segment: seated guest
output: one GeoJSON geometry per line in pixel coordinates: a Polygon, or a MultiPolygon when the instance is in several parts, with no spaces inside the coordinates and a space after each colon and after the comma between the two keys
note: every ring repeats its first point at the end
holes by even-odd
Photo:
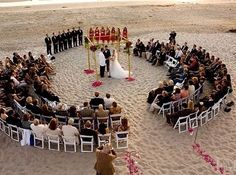
{"type": "Polygon", "coordinates": [[[167,87],[164,88],[166,92],[167,91],[168,93],[172,93],[173,92],[174,84],[173,80],[169,80],[167,83],[167,87]]]}
{"type": "Polygon", "coordinates": [[[47,103],[43,104],[41,109],[42,111],[42,115],[49,116],[54,116],[55,115],[53,111],[50,109],[49,108],[47,104],[45,104],[47,103]]]}
{"type": "Polygon", "coordinates": [[[38,99],[34,99],[32,103],[33,105],[31,107],[31,112],[35,113],[36,114],[41,114],[42,112],[41,108],[38,106],[38,99]]]}
{"type": "Polygon", "coordinates": [[[67,125],[63,125],[62,128],[63,135],[66,137],[74,137],[74,135],[76,139],[76,143],[79,143],[78,137],[79,135],[78,129],[76,127],[72,126],[74,122],[74,119],[73,118],[69,118],[68,123],[67,125]]]}
{"type": "Polygon", "coordinates": [[[10,116],[6,118],[6,122],[9,124],[14,125],[18,127],[22,128],[22,125],[19,114],[17,113],[12,114],[14,115],[8,115],[10,116]]]}
{"type": "Polygon", "coordinates": [[[125,117],[121,119],[121,125],[118,126],[117,131],[120,132],[125,131],[129,131],[130,127],[128,124],[128,119],[125,117]]]}
{"type": "Polygon", "coordinates": [[[90,105],[93,109],[97,109],[99,104],[102,104],[104,107],[104,99],[100,97],[99,96],[99,92],[95,92],[95,97],[90,100],[90,105]]]}
{"type": "Polygon", "coordinates": [[[101,104],[100,103],[98,109],[95,113],[95,115],[97,118],[101,118],[108,117],[109,113],[109,112],[103,109],[103,105],[101,104]]]}
{"type": "Polygon", "coordinates": [[[189,89],[188,91],[189,87],[186,83],[186,85],[184,85],[183,90],[182,88],[180,94],[181,98],[185,98],[189,96],[189,89]]]}
{"type": "Polygon", "coordinates": [[[94,110],[90,109],[88,105],[88,102],[84,102],[84,105],[82,110],[78,111],[79,117],[83,118],[84,117],[89,117],[94,118],[94,110]]]}
{"type": "Polygon", "coordinates": [[[65,109],[67,109],[67,105],[63,103],[58,103],[56,107],[56,111],[55,114],[57,115],[64,116],[68,116],[68,111],[65,109]]]}
{"type": "Polygon", "coordinates": [[[23,116],[23,120],[21,121],[22,125],[22,128],[25,129],[31,129],[30,126],[32,123],[30,120],[29,115],[28,114],[24,114],[23,116]]]}
{"type": "Polygon", "coordinates": [[[155,98],[158,94],[161,94],[164,89],[164,86],[162,81],[160,81],[159,84],[158,88],[156,89],[151,90],[149,93],[147,100],[147,101],[150,105],[154,100],[155,98]]]}
{"type": "Polygon", "coordinates": [[[97,134],[102,134],[103,135],[109,133],[109,129],[107,128],[106,124],[102,123],[100,123],[97,131],[99,133],[97,134]]]}
{"type": "Polygon", "coordinates": [[[150,109],[151,112],[154,112],[155,109],[160,109],[163,104],[165,103],[169,103],[171,100],[171,99],[167,91],[162,91],[162,95],[161,93],[157,98],[157,101],[156,102],[151,104],[150,109]]]}
{"type": "Polygon", "coordinates": [[[38,119],[34,119],[33,123],[30,125],[30,127],[33,133],[35,133],[37,137],[39,137],[44,136],[48,126],[46,125],[40,124],[38,119]]]}
{"type": "Polygon", "coordinates": [[[33,100],[31,96],[28,96],[26,99],[26,105],[25,105],[27,109],[29,109],[31,111],[33,105],[32,101],[33,103],[33,100]]]}
{"type": "MultiPolygon", "coordinates": [[[[97,144],[98,143],[97,132],[91,128],[92,125],[90,121],[88,121],[90,120],[86,121],[85,126],[85,128],[81,129],[80,135],[93,136],[95,144],[96,143],[97,144]]],[[[88,139],[84,139],[86,141],[90,141],[88,139]]]]}
{"type": "Polygon", "coordinates": [[[195,91],[195,87],[192,80],[189,80],[189,86],[188,91],[189,89],[189,95],[191,99],[192,97],[193,96],[195,91]]]}
{"type": "Polygon", "coordinates": [[[173,92],[171,99],[174,101],[176,101],[180,99],[181,97],[181,92],[179,88],[177,88],[174,90],[174,94],[173,92]]]}
{"type": "Polygon", "coordinates": [[[40,95],[45,98],[46,98],[51,101],[53,101],[60,102],[59,97],[55,95],[52,91],[49,90],[47,85],[43,84],[45,85],[42,85],[41,91],[40,95]]]}
{"type": "Polygon", "coordinates": [[[68,110],[68,116],[73,118],[78,117],[77,109],[76,106],[71,106],[68,110]]]}
{"type": "Polygon", "coordinates": [[[183,117],[188,115],[194,112],[194,110],[188,108],[188,105],[185,103],[183,103],[182,106],[183,109],[174,113],[170,114],[166,114],[167,123],[170,124],[172,124],[174,126],[178,120],[180,118],[178,117],[183,117]]]}
{"type": "Polygon", "coordinates": [[[199,87],[200,87],[199,82],[197,77],[192,77],[193,84],[195,88],[196,91],[199,87]]]}
{"type": "Polygon", "coordinates": [[[116,102],[113,102],[111,107],[110,110],[110,114],[120,114],[121,113],[121,109],[123,109],[119,106],[118,106],[116,102]]]}
{"type": "Polygon", "coordinates": [[[110,96],[111,95],[107,93],[105,99],[104,97],[104,101],[105,109],[109,109],[111,107],[113,102],[115,101],[113,97],[112,99],[110,96]]]}
{"type": "Polygon", "coordinates": [[[140,44],[141,43],[140,39],[138,39],[135,45],[135,48],[133,49],[133,53],[135,56],[139,56],[140,44]]]}
{"type": "Polygon", "coordinates": [[[52,118],[50,122],[46,131],[46,134],[50,135],[61,136],[62,134],[62,132],[60,128],[58,128],[58,122],[56,118],[52,118]]]}
{"type": "Polygon", "coordinates": [[[0,116],[2,120],[3,118],[4,122],[8,117],[7,112],[6,114],[6,109],[5,108],[1,108],[0,111],[1,116],[0,116]]]}

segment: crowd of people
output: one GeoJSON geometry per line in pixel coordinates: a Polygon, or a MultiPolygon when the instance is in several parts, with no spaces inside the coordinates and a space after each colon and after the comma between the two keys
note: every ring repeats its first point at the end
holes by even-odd
{"type": "MultiPolygon", "coordinates": [[[[175,125],[179,117],[187,116],[187,115],[199,110],[199,114],[206,109],[210,108],[228,93],[232,92],[231,78],[225,64],[218,58],[208,52],[200,46],[198,47],[194,44],[190,50],[186,41],[182,46],[176,44],[175,40],[176,34],[175,32],[171,32],[169,40],[171,41],[165,44],[164,42],[154,41],[153,37],[146,46],[143,43],[139,38],[137,41],[133,53],[135,56],[144,57],[147,61],[153,65],[160,66],[164,64],[164,62],[168,60],[169,55],[179,63],[174,67],[169,67],[167,76],[170,78],[168,80],[160,81],[158,87],[151,91],[149,93],[147,101],[151,106],[149,110],[160,109],[162,105],[172,101],[173,102],[189,97],[191,99],[185,104],[183,104],[181,109],[175,109],[175,111],[166,115],[168,124],[175,125]],[[204,94],[200,100],[196,101],[193,99],[194,93],[198,88],[203,93],[203,84],[206,79],[213,84],[213,91],[209,94],[204,94]],[[153,100],[157,97],[156,101],[153,104],[153,100]]],[[[231,101],[225,109],[226,113],[230,111],[230,107],[233,103],[231,101]]]]}
{"type": "Polygon", "coordinates": [[[52,33],[52,36],[50,36],[47,34],[46,33],[45,41],[47,53],[49,56],[49,54],[52,55],[52,45],[53,47],[53,53],[56,54],[59,52],[61,52],[70,48],[79,46],[83,45],[83,30],[79,27],[77,31],[73,26],[72,30],[68,29],[67,31],[63,30],[61,33],[60,31],[56,34],[57,33],[52,33]]]}
{"type": "Polygon", "coordinates": [[[100,122],[97,126],[96,120],[101,118],[108,117],[112,114],[121,114],[122,109],[108,92],[104,98],[100,96],[99,92],[95,92],[94,97],[88,102],[84,102],[83,106],[69,106],[66,104],[60,102],[60,97],[54,94],[51,89],[52,84],[49,78],[55,74],[54,66],[49,63],[47,58],[41,54],[39,58],[35,58],[30,51],[28,54],[22,57],[16,53],[13,54],[13,60],[7,57],[2,65],[0,73],[2,93],[3,99],[0,111],[2,120],[9,124],[22,128],[31,130],[39,136],[46,135],[46,134],[62,136],[76,136],[78,140],[79,134],[86,135],[92,135],[96,145],[98,140],[97,137],[98,134],[105,134],[109,132],[126,131],[129,129],[128,123],[128,119],[124,117],[121,120],[121,124],[112,128],[104,122],[100,122]],[[23,107],[22,115],[17,109],[16,103],[23,107]],[[59,122],[58,118],[65,118],[65,123],[59,122]],[[80,121],[79,125],[74,125],[75,120],[80,121]],[[40,119],[36,116],[45,116],[40,119]]]}

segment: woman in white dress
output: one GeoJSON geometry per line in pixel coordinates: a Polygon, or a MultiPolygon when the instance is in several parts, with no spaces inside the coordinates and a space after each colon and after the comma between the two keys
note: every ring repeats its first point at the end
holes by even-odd
{"type": "Polygon", "coordinates": [[[118,61],[117,57],[117,53],[115,49],[114,49],[112,53],[110,65],[110,75],[113,79],[114,78],[120,79],[127,78],[129,74],[128,71],[123,69],[118,61]]]}

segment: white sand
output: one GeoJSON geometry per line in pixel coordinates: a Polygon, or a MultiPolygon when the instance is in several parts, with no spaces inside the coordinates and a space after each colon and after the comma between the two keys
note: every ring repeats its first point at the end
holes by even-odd
{"type": "MultiPolygon", "coordinates": [[[[225,33],[223,32],[235,26],[236,13],[230,9],[234,9],[234,5],[184,5],[165,7],[154,6],[138,7],[117,7],[109,10],[101,8],[97,9],[63,10],[53,11],[48,10],[41,11],[43,7],[32,12],[25,9],[21,12],[7,12],[7,16],[0,12],[1,32],[0,52],[1,56],[7,56],[16,50],[23,54],[30,49],[36,54],[44,52],[43,41],[44,33],[55,30],[72,27],[76,21],[83,21],[82,26],[87,27],[91,25],[103,25],[115,20],[111,25],[123,26],[127,25],[133,42],[140,37],[145,43],[152,37],[161,41],[167,41],[170,31],[174,28],[177,32],[177,42],[181,44],[187,41],[190,47],[194,42],[216,56],[222,58],[227,65],[231,66],[231,76],[235,77],[235,53],[236,47],[235,34],[225,33]],[[49,27],[49,23],[55,20],[59,23],[49,27]],[[129,17],[124,20],[125,11],[129,11],[129,17]],[[142,12],[143,18],[139,18],[137,11],[142,12]],[[176,14],[174,19],[170,18],[171,14],[176,14]],[[184,17],[185,22],[179,22],[184,17]],[[89,10],[96,14],[91,14],[89,10]],[[81,17],[86,17],[87,21],[81,17]]],[[[132,58],[132,71],[136,80],[132,82],[103,78],[104,85],[97,88],[91,87],[91,83],[94,79],[94,75],[86,75],[82,72],[86,68],[86,52],[84,48],[74,48],[65,52],[56,55],[55,66],[57,74],[52,78],[54,92],[60,96],[63,102],[70,104],[80,104],[92,97],[94,91],[100,91],[102,96],[109,91],[123,108],[123,114],[129,118],[131,127],[129,150],[134,150],[140,152],[142,158],[138,162],[144,175],[172,175],[176,174],[187,175],[212,175],[216,173],[201,158],[194,153],[191,146],[194,138],[187,133],[181,134],[169,127],[161,117],[155,118],[153,114],[148,112],[146,102],[147,93],[153,88],[157,86],[159,80],[165,79],[166,69],[162,67],[153,67],[142,58],[132,58]]],[[[32,147],[23,147],[8,138],[0,132],[0,175],[40,174],[75,175],[95,175],[93,168],[95,157],[95,153],[73,154],[36,149],[32,147]]],[[[235,163],[236,135],[235,120],[236,111],[234,106],[230,113],[221,113],[220,117],[214,120],[199,130],[198,141],[205,150],[232,174],[236,174],[235,163]]],[[[127,169],[122,159],[123,152],[119,150],[119,157],[115,162],[117,175],[127,175],[127,169]]],[[[127,60],[125,54],[120,54],[120,63],[127,69],[127,60]]],[[[231,98],[235,100],[235,94],[231,98]]]]}

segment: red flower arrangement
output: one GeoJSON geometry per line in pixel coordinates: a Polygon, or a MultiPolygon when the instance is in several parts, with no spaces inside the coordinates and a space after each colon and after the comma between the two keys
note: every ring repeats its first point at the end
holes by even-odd
{"type": "Polygon", "coordinates": [[[95,71],[91,69],[86,69],[85,71],[84,69],[84,73],[89,74],[93,74],[95,71]]]}
{"type": "Polygon", "coordinates": [[[93,45],[91,47],[90,45],[90,49],[93,53],[94,52],[97,50],[97,46],[93,45]]]}
{"type": "Polygon", "coordinates": [[[137,166],[137,162],[135,161],[133,157],[140,159],[140,155],[137,152],[133,151],[132,152],[126,151],[124,155],[124,158],[122,158],[126,161],[127,167],[129,171],[129,175],[139,175],[143,174],[139,171],[139,167],[137,166]]]}
{"type": "Polygon", "coordinates": [[[101,86],[103,83],[100,81],[96,81],[92,83],[92,86],[95,87],[101,86]]]}

